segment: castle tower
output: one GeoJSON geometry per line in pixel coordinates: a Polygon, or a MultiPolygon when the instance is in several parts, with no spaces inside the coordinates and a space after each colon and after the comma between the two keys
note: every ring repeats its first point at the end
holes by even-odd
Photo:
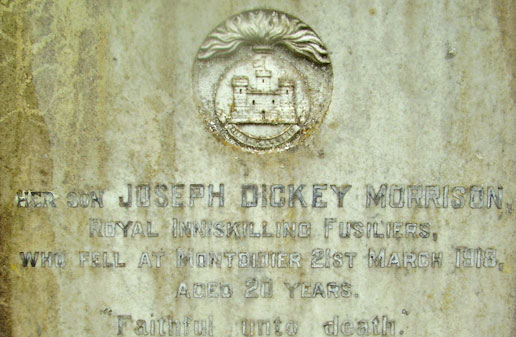
{"type": "Polygon", "coordinates": [[[256,89],[259,91],[268,92],[271,90],[270,84],[272,73],[268,70],[265,69],[261,70],[256,70],[256,81],[257,81],[256,85],[256,89]]]}
{"type": "Polygon", "coordinates": [[[286,79],[280,79],[279,82],[280,102],[280,106],[283,118],[287,120],[291,121],[296,119],[294,104],[294,90],[295,86],[293,81],[286,79]]]}
{"type": "Polygon", "coordinates": [[[247,97],[248,91],[249,81],[248,77],[244,76],[237,76],[232,79],[233,95],[233,109],[232,113],[236,113],[237,116],[241,116],[246,113],[247,105],[247,97]]]}
{"type": "Polygon", "coordinates": [[[293,107],[294,97],[294,82],[290,80],[286,79],[280,79],[279,82],[279,86],[281,97],[281,106],[285,107],[286,108],[292,105],[293,107]]]}
{"type": "Polygon", "coordinates": [[[253,65],[255,69],[256,85],[256,90],[264,92],[269,92],[271,89],[271,83],[272,72],[265,68],[265,56],[262,57],[254,61],[253,65]]]}

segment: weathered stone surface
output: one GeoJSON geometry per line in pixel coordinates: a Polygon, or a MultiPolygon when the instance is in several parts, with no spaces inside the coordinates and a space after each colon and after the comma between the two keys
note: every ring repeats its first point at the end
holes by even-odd
{"type": "Polygon", "coordinates": [[[516,2],[508,1],[409,2],[405,1],[109,1],[0,1],[0,33],[0,199],[1,256],[0,313],[2,336],[117,336],[120,320],[124,336],[138,335],[137,320],[145,320],[148,336],[154,321],[158,337],[160,317],[191,318],[190,336],[194,335],[194,320],[213,320],[214,336],[242,336],[242,321],[271,320],[271,335],[275,335],[273,321],[279,316],[283,335],[289,320],[298,323],[297,336],[332,336],[334,319],[354,322],[344,330],[359,335],[358,320],[366,320],[372,336],[375,317],[395,320],[396,336],[512,336],[516,334],[514,286],[516,282],[515,214],[516,176],[516,2]],[[248,152],[215,136],[204,122],[195,99],[194,69],[199,48],[210,32],[232,15],[259,8],[284,12],[305,22],[321,38],[330,55],[333,78],[331,102],[323,120],[295,146],[271,153],[248,152]],[[310,222],[309,238],[179,238],[173,236],[174,220],[254,221],[260,231],[262,221],[310,222]],[[283,252],[302,255],[301,267],[273,268],[177,267],[177,249],[201,252],[283,252]],[[339,238],[339,222],[374,223],[399,222],[406,237],[406,223],[417,223],[417,238],[339,238]],[[442,267],[368,267],[370,252],[381,252],[442,252],[442,267]],[[141,221],[146,235],[102,237],[89,229],[97,221],[141,221]],[[344,298],[301,298],[301,284],[290,299],[287,284],[310,282],[312,294],[316,282],[344,284],[344,298]],[[187,298],[181,295],[182,281],[191,289],[194,283],[231,283],[232,298],[187,298]],[[19,252],[65,252],[66,267],[23,266],[19,252]],[[314,268],[310,261],[318,248],[355,254],[353,269],[345,255],[343,267],[314,268]],[[126,201],[127,185],[149,184],[153,191],[150,207],[120,207],[119,197],[126,201]],[[467,248],[497,251],[496,264],[488,259],[470,268],[456,265],[457,252],[467,248]],[[18,207],[23,191],[52,191],[56,208],[47,196],[47,207],[18,207]],[[245,298],[247,280],[271,280],[274,290],[271,298],[245,298]],[[283,185],[286,205],[271,208],[269,192],[266,207],[262,207],[262,184],[269,191],[272,185],[283,185]],[[103,195],[103,207],[74,207],[75,194],[94,192],[103,195]],[[107,252],[110,263],[115,250],[126,267],[91,267],[94,252],[107,252]],[[241,186],[256,184],[259,189],[257,207],[242,207],[241,186]],[[305,209],[297,199],[289,208],[289,187],[304,184],[305,209]],[[387,183],[385,208],[367,199],[368,185],[377,193],[387,183]],[[172,184],[185,184],[182,197],[185,207],[172,207],[172,184]],[[224,208],[215,196],[212,208],[208,206],[209,184],[218,192],[224,183],[224,208]],[[328,207],[313,207],[314,185],[326,185],[322,199],[328,207]],[[351,185],[340,206],[330,185],[351,185]],[[410,186],[422,186],[421,207],[407,197],[410,186]],[[403,207],[388,195],[393,185],[404,187],[403,207]],[[155,184],[166,184],[169,198],[167,207],[155,192],[155,184]],[[205,196],[189,200],[191,184],[203,184],[205,196]],[[153,268],[142,262],[142,252],[149,252],[153,268]],[[432,201],[435,190],[431,186],[439,186],[439,208],[432,201]],[[160,269],[152,252],[164,253],[160,269]],[[159,237],[148,237],[147,220],[159,237]],[[480,187],[485,192],[481,207],[478,199],[480,187]],[[457,196],[465,194],[463,206],[457,196]]]}

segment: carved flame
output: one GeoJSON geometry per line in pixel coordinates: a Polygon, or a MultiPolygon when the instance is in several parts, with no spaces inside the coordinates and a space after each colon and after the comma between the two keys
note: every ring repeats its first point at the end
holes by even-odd
{"type": "Polygon", "coordinates": [[[330,63],[327,50],[320,39],[306,24],[295,18],[289,17],[285,14],[272,11],[259,10],[257,11],[246,12],[229,19],[210,34],[201,47],[198,58],[204,60],[232,53],[245,44],[255,46],[269,46],[282,45],[294,52],[302,55],[319,64],[326,64],[330,63]]]}

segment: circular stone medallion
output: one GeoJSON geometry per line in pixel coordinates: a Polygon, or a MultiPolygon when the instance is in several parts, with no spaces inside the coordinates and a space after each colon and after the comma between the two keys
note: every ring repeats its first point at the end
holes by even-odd
{"type": "Polygon", "coordinates": [[[218,137],[247,151],[258,152],[281,151],[292,147],[312,132],[314,128],[322,122],[330,101],[332,88],[332,69],[327,50],[321,40],[311,28],[298,19],[281,12],[268,10],[254,10],[241,13],[228,19],[211,32],[200,47],[194,66],[193,87],[200,113],[211,129],[218,137]]]}

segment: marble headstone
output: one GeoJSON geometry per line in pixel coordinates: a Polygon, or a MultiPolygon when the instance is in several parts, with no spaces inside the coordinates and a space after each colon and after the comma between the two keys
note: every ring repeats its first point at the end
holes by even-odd
{"type": "Polygon", "coordinates": [[[515,1],[251,1],[1,1],[0,6],[0,319],[2,336],[220,336],[320,336],[507,337],[515,335],[516,237],[516,5],[515,1]]]}

